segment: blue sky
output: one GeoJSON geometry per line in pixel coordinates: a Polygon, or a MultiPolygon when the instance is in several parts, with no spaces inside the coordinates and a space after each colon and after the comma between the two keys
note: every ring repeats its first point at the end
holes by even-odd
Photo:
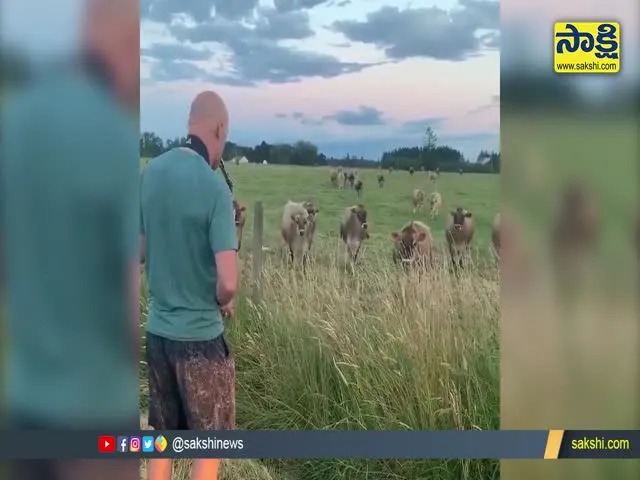
{"type": "Polygon", "coordinates": [[[190,100],[200,91],[210,89],[220,92],[227,103],[231,114],[230,140],[252,146],[264,140],[270,142],[310,140],[328,155],[354,154],[376,159],[388,148],[420,144],[427,125],[434,128],[442,142],[459,148],[468,158],[475,159],[480,149],[499,149],[499,2],[485,0],[168,0],[141,0],[141,52],[142,58],[141,129],[154,131],[163,137],[183,135],[190,100]]]}

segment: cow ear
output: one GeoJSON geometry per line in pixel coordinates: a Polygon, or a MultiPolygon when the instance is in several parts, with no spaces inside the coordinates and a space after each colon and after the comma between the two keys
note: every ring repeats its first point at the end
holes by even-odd
{"type": "Polygon", "coordinates": [[[241,206],[240,209],[240,211],[244,212],[246,211],[246,207],[245,206],[241,206]]]}
{"type": "Polygon", "coordinates": [[[319,213],[320,209],[319,211],[319,208],[316,207],[314,210],[315,215],[316,214],[319,213]]]}
{"type": "Polygon", "coordinates": [[[451,212],[450,210],[450,214],[453,218],[455,216],[456,212],[457,211],[452,210],[451,212]]]}
{"type": "Polygon", "coordinates": [[[417,236],[417,241],[420,242],[424,241],[425,240],[427,236],[425,232],[420,232],[417,236]]]}
{"type": "Polygon", "coordinates": [[[392,240],[397,241],[399,237],[399,233],[397,232],[392,232],[391,235],[392,240]]]}
{"type": "Polygon", "coordinates": [[[466,212],[465,213],[465,217],[470,218],[472,217],[472,212],[468,211],[466,212]]]}
{"type": "Polygon", "coordinates": [[[357,207],[353,206],[352,208],[351,206],[351,211],[352,213],[356,213],[357,211],[357,207]]]}

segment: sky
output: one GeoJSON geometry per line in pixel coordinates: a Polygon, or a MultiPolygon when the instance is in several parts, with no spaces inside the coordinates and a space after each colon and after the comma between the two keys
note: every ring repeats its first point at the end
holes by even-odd
{"type": "Polygon", "coordinates": [[[181,136],[185,133],[189,103],[199,91],[214,90],[222,95],[230,112],[230,141],[251,147],[265,140],[270,143],[310,140],[327,156],[354,155],[376,160],[388,148],[421,145],[426,127],[431,126],[441,142],[459,149],[468,159],[475,159],[481,149],[499,150],[499,20],[499,1],[483,0],[141,0],[141,129],[154,131],[163,138],[181,136]]]}

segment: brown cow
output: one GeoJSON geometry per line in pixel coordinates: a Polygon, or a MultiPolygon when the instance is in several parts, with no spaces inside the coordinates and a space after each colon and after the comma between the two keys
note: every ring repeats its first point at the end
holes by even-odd
{"type": "Polygon", "coordinates": [[[429,200],[430,210],[430,218],[433,219],[437,218],[440,214],[440,209],[442,205],[442,197],[439,192],[435,191],[430,194],[429,200]]]}
{"type": "Polygon", "coordinates": [[[341,238],[347,247],[347,251],[354,262],[356,261],[363,241],[371,237],[368,232],[367,213],[366,208],[360,204],[346,209],[340,224],[340,234],[341,238]]]}
{"type": "Polygon", "coordinates": [[[433,239],[430,228],[424,223],[417,221],[412,221],[405,225],[400,232],[393,232],[391,235],[395,248],[393,254],[394,263],[401,261],[404,267],[417,266],[423,267],[428,266],[433,266],[433,239]]]}
{"type": "Polygon", "coordinates": [[[352,171],[347,174],[347,179],[349,184],[353,189],[357,176],[357,174],[353,171],[352,171]]]}
{"type": "Polygon", "coordinates": [[[246,207],[238,202],[234,199],[233,201],[234,215],[236,231],[238,242],[238,251],[241,249],[243,229],[246,221],[246,207]]]}
{"type": "Polygon", "coordinates": [[[423,191],[418,189],[414,189],[412,194],[413,212],[415,215],[416,211],[421,210],[424,204],[425,197],[423,191]]]}
{"type": "Polygon", "coordinates": [[[357,179],[355,183],[354,188],[356,192],[358,197],[360,197],[362,194],[363,188],[363,184],[362,180],[357,179]]]}
{"type": "Polygon", "coordinates": [[[317,215],[319,212],[319,208],[315,206],[311,201],[307,201],[303,203],[309,215],[307,228],[305,231],[305,235],[307,238],[308,246],[309,251],[312,245],[316,228],[317,222],[317,215]]]}
{"type": "Polygon", "coordinates": [[[467,251],[475,233],[475,227],[471,212],[458,206],[458,208],[450,212],[450,216],[447,228],[445,231],[446,239],[452,261],[455,267],[459,266],[462,267],[462,255],[467,251]]]}
{"type": "Polygon", "coordinates": [[[501,213],[497,213],[493,220],[492,227],[492,244],[496,254],[500,255],[501,241],[501,213]]]}
{"type": "Polygon", "coordinates": [[[289,201],[284,205],[281,230],[282,236],[289,250],[290,258],[293,263],[297,259],[301,260],[304,266],[308,252],[309,246],[307,234],[306,234],[309,223],[309,214],[306,207],[303,203],[289,201]]]}

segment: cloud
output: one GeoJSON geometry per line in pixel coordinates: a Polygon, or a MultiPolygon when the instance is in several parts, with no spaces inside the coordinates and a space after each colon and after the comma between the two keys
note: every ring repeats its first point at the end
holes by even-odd
{"type": "Polygon", "coordinates": [[[376,108],[368,106],[361,106],[354,110],[339,110],[331,114],[315,119],[307,116],[301,112],[294,112],[290,114],[279,113],[275,116],[282,119],[289,118],[296,120],[305,125],[322,125],[328,122],[334,122],[340,125],[347,126],[377,126],[386,124],[388,121],[384,116],[383,112],[376,108]]]}
{"type": "MultiPolygon", "coordinates": [[[[192,0],[182,3],[156,0],[153,4],[160,4],[165,10],[157,11],[148,18],[164,18],[170,32],[181,45],[172,47],[152,45],[144,50],[143,56],[160,64],[151,69],[152,76],[161,73],[163,78],[193,80],[197,78],[180,75],[198,71],[197,79],[204,79],[221,84],[240,86],[254,86],[261,83],[284,83],[297,82],[310,77],[330,78],[349,73],[357,72],[380,63],[343,62],[331,55],[313,51],[307,51],[281,45],[281,41],[302,40],[312,37],[314,33],[310,26],[309,14],[300,8],[318,4],[310,1],[286,2],[276,2],[275,8],[251,6],[247,0],[243,0],[243,11],[252,13],[251,17],[239,22],[233,15],[220,13],[217,8],[215,16],[207,15],[194,23],[165,20],[177,13],[186,13],[196,18],[195,13],[202,2],[192,0]],[[214,60],[215,54],[228,53],[227,65],[220,64],[214,74],[193,65],[185,68],[182,61],[197,60],[214,60]],[[208,44],[212,50],[198,50],[188,45],[208,44]]],[[[146,12],[154,12],[148,6],[146,12]]]]}
{"type": "Polygon", "coordinates": [[[401,10],[397,7],[385,6],[374,12],[368,14],[364,21],[342,20],[334,22],[329,28],[344,35],[349,40],[373,45],[383,50],[389,59],[400,60],[416,57],[425,57],[441,60],[462,61],[478,53],[488,46],[477,34],[479,30],[499,30],[499,2],[478,0],[460,0],[458,9],[450,11],[435,7],[408,9],[401,10]]]}
{"type": "Polygon", "coordinates": [[[383,112],[373,107],[361,106],[355,110],[340,110],[330,115],[323,117],[323,120],[328,121],[333,121],[341,125],[348,126],[367,126],[382,125],[386,123],[383,112]]]}
{"type": "Polygon", "coordinates": [[[471,109],[467,113],[468,115],[472,115],[476,114],[495,108],[499,108],[500,104],[500,95],[493,95],[488,103],[479,106],[475,108],[471,109]]]}
{"type": "Polygon", "coordinates": [[[413,120],[404,122],[401,126],[402,130],[406,133],[424,133],[428,127],[437,128],[441,126],[448,118],[442,117],[428,117],[426,118],[413,120]]]}

